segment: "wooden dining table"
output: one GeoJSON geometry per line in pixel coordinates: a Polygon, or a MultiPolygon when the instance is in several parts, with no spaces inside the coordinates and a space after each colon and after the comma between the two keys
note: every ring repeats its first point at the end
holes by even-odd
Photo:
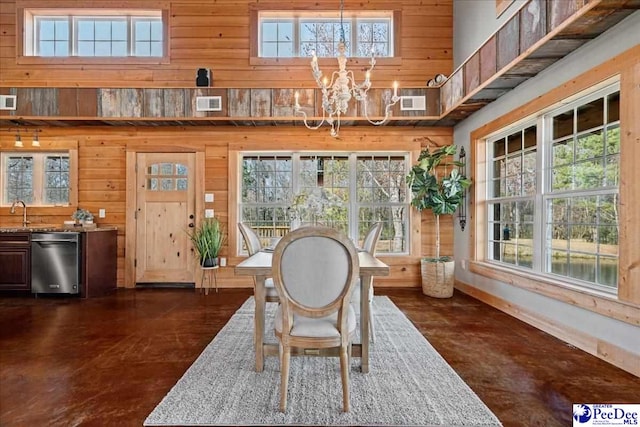
{"type": "MultiPolygon", "coordinates": [[[[256,253],[243,261],[235,267],[235,275],[254,276],[255,281],[254,295],[255,299],[254,334],[254,342],[256,365],[256,371],[262,372],[264,367],[264,356],[278,356],[278,344],[265,342],[265,320],[266,298],[265,281],[268,277],[272,277],[272,252],[265,250],[256,253]]],[[[352,356],[361,358],[361,369],[363,373],[369,372],[369,309],[370,311],[368,296],[373,276],[388,276],[390,267],[366,251],[358,251],[361,293],[360,304],[360,343],[352,344],[352,356]]],[[[306,355],[318,354],[318,352],[300,350],[291,354],[306,355]]],[[[323,350],[322,354],[328,353],[332,355],[331,350],[327,351],[323,350]]],[[[337,350],[334,355],[338,355],[337,350]]]]}

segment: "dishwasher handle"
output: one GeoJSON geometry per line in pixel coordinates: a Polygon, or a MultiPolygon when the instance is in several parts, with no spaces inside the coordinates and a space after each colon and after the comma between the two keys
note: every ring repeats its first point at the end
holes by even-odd
{"type": "Polygon", "coordinates": [[[78,240],[74,239],[60,239],[56,240],[46,239],[32,239],[31,241],[35,243],[71,243],[76,244],[78,240]]]}

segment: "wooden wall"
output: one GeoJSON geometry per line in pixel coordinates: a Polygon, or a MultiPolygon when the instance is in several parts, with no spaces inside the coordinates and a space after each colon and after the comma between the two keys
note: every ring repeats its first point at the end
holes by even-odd
{"type": "MultiPolygon", "coordinates": [[[[204,191],[215,193],[215,202],[206,204],[205,208],[212,208],[230,231],[235,234],[235,223],[228,223],[236,217],[233,211],[237,203],[235,192],[229,189],[229,150],[249,150],[272,149],[276,145],[286,150],[384,150],[390,147],[400,147],[415,152],[428,143],[435,147],[453,142],[452,128],[353,127],[341,129],[341,139],[330,138],[327,128],[313,131],[298,127],[279,126],[275,127],[199,127],[195,128],[171,127],[148,128],[102,127],[44,128],[40,135],[42,150],[77,143],[79,170],[78,205],[95,213],[100,209],[106,209],[106,219],[95,218],[99,226],[118,226],[118,287],[134,286],[125,282],[125,247],[127,215],[133,215],[134,207],[126,207],[126,150],[164,151],[193,149],[205,151],[204,191]]],[[[421,237],[419,247],[409,256],[382,257],[391,267],[391,275],[387,278],[376,279],[376,286],[420,286],[419,258],[423,255],[434,255],[435,240],[433,218],[430,212],[424,212],[420,224],[412,224],[412,235],[421,237]]],[[[39,208],[29,208],[29,217],[33,226],[58,226],[71,217],[74,207],[39,208]]],[[[233,268],[241,259],[232,255],[233,242],[229,242],[222,252],[222,256],[228,256],[228,267],[220,269],[219,284],[224,287],[253,286],[246,277],[234,277],[233,268]]],[[[453,254],[453,217],[444,217],[442,227],[442,253],[453,254]]],[[[0,227],[19,226],[22,215],[9,215],[9,207],[0,207],[0,227]]],[[[13,134],[3,132],[0,136],[0,150],[13,150],[13,134]]]]}
{"type": "MultiPolygon", "coordinates": [[[[51,6],[52,2],[45,0],[0,0],[0,86],[17,87],[194,87],[197,68],[208,68],[212,70],[213,86],[243,88],[314,87],[307,59],[300,59],[287,66],[252,64],[250,60],[250,10],[258,8],[288,10],[338,10],[339,0],[331,0],[320,2],[309,0],[284,1],[272,0],[250,1],[222,0],[213,1],[193,0],[140,1],[126,0],[55,1],[57,7],[107,7],[167,8],[169,22],[168,61],[151,61],[135,64],[120,60],[98,60],[85,62],[20,58],[18,11],[23,7],[51,6]]],[[[438,73],[449,75],[452,71],[453,0],[345,0],[345,10],[397,10],[401,18],[399,37],[401,59],[388,61],[380,59],[372,78],[375,87],[390,87],[394,80],[398,80],[401,87],[421,87],[438,73]]],[[[364,69],[365,64],[350,60],[351,67],[364,69]]],[[[334,60],[326,60],[327,68],[337,66],[334,60]]]]}

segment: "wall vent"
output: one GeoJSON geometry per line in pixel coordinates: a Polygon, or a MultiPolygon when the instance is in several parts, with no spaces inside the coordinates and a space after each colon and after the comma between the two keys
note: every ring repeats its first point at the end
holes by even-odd
{"type": "Polygon", "coordinates": [[[222,111],[222,96],[196,96],[196,111],[202,112],[213,111],[222,111]]]}
{"type": "Polygon", "coordinates": [[[401,111],[422,111],[426,110],[426,96],[401,96],[400,107],[401,111]]]}
{"type": "Polygon", "coordinates": [[[17,96],[15,95],[0,95],[0,110],[16,110],[17,100],[17,96]]]}

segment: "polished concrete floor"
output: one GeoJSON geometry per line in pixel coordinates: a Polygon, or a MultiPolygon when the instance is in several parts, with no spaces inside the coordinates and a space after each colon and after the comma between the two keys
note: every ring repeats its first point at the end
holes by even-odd
{"type": "MultiPolygon", "coordinates": [[[[86,300],[47,297],[35,299],[29,296],[0,296],[0,426],[139,426],[246,298],[252,294],[250,290],[223,290],[204,295],[188,289],[119,290],[116,295],[86,300]]],[[[388,295],[502,422],[506,426],[570,426],[573,403],[640,403],[640,379],[458,292],[451,299],[439,300],[423,296],[419,290],[379,289],[376,293],[388,295]]]]}

